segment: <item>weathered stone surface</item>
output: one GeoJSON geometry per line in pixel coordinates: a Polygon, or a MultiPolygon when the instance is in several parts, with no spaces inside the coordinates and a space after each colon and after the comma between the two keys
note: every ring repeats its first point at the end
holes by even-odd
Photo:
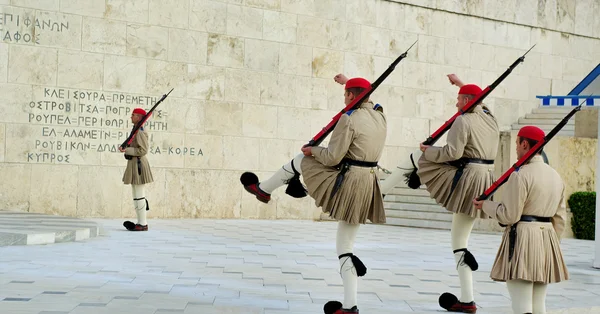
{"type": "Polygon", "coordinates": [[[128,22],[145,23],[149,23],[149,0],[106,0],[106,10],[104,15],[106,18],[126,21],[128,22]]]}
{"type": "Polygon", "coordinates": [[[208,37],[207,48],[207,64],[212,65],[226,67],[242,67],[244,60],[244,40],[241,38],[225,36],[221,35],[212,34],[208,37]]]}
{"type": "Polygon", "coordinates": [[[149,0],[149,19],[152,24],[175,28],[187,28],[189,24],[190,0],[149,0]]]}
{"type": "Polygon", "coordinates": [[[140,93],[145,91],[147,78],[147,63],[146,59],[118,56],[105,56],[104,69],[104,84],[105,88],[113,90],[140,93]]]}
{"type": "Polygon", "coordinates": [[[104,56],[100,54],[82,52],[76,51],[66,50],[58,52],[58,69],[57,84],[60,86],[68,86],[78,88],[94,89],[97,90],[101,89],[103,85],[104,63],[104,56]]]}
{"type": "Polygon", "coordinates": [[[8,57],[9,46],[7,45],[0,45],[0,83],[5,83],[7,82],[8,70],[8,65],[9,55],[8,57]]]}
{"type": "Polygon", "coordinates": [[[45,49],[40,47],[20,46],[14,45],[10,47],[9,54],[8,79],[8,83],[33,84],[48,84],[52,85],[56,84],[57,70],[57,49],[45,49]]]}
{"type": "Polygon", "coordinates": [[[575,124],[575,137],[580,138],[598,139],[598,117],[599,113],[598,108],[591,108],[585,108],[584,114],[577,114],[573,117],[575,124]]]}
{"type": "Polygon", "coordinates": [[[169,34],[169,59],[175,61],[199,64],[206,64],[207,56],[206,49],[208,42],[208,36],[206,33],[200,32],[176,29],[170,29],[169,34]]]}
{"type": "Polygon", "coordinates": [[[126,53],[127,47],[126,33],[127,27],[125,22],[93,18],[84,17],[83,20],[82,45],[82,50],[85,51],[102,53],[123,55],[126,53]]]}
{"type": "Polygon", "coordinates": [[[190,13],[190,29],[220,34],[226,34],[227,14],[227,4],[222,2],[207,0],[193,0],[190,13]]]}
{"type": "Polygon", "coordinates": [[[164,27],[133,24],[128,24],[127,27],[126,52],[128,56],[141,57],[166,60],[168,55],[169,37],[169,29],[164,27]]]}

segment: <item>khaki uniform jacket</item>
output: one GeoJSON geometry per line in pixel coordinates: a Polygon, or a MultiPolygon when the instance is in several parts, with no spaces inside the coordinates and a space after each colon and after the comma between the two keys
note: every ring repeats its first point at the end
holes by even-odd
{"type": "Polygon", "coordinates": [[[141,184],[145,184],[153,182],[153,176],[146,156],[149,149],[148,134],[141,128],[140,128],[134,138],[130,146],[125,148],[125,154],[134,157],[130,160],[127,160],[127,166],[123,178],[124,184],[133,184],[137,185],[141,184]]]}
{"type": "Polygon", "coordinates": [[[471,163],[467,164],[453,192],[451,188],[457,169],[456,167],[447,163],[464,157],[477,159],[494,160],[497,155],[500,134],[498,124],[494,116],[485,110],[481,105],[476,105],[472,112],[466,113],[457,117],[448,132],[446,145],[442,147],[430,147],[425,150],[418,162],[419,166],[417,173],[422,184],[424,184],[432,197],[449,211],[456,213],[463,213],[475,218],[488,218],[484,213],[474,208],[472,200],[482,194],[494,181],[494,164],[471,163]]]}
{"type": "Polygon", "coordinates": [[[504,186],[504,190],[502,202],[484,201],[482,209],[490,216],[507,227],[491,273],[492,280],[504,281],[514,279],[520,279],[546,283],[557,282],[567,279],[568,275],[559,244],[559,240],[565,228],[566,210],[564,195],[565,191],[565,185],[559,174],[552,168],[543,162],[543,158],[539,155],[535,155],[531,160],[517,171],[513,172],[504,186]],[[508,260],[510,227],[516,223],[516,240],[512,258],[508,260]],[[535,222],[519,222],[522,215],[528,215],[546,217],[551,217],[551,223],[535,222]]]}
{"type": "Polygon", "coordinates": [[[351,166],[345,175],[344,180],[340,188],[332,199],[330,196],[337,176],[340,171],[337,167],[344,158],[362,161],[373,162],[379,161],[384,149],[387,132],[387,124],[385,115],[380,110],[375,110],[372,101],[364,102],[358,109],[350,113],[343,114],[332,132],[328,147],[312,147],[313,157],[304,157],[301,166],[303,178],[309,194],[315,199],[315,204],[321,208],[325,213],[329,212],[331,217],[353,224],[360,223],[365,223],[367,219],[374,223],[385,223],[385,215],[376,167],[367,167],[351,166]]]}

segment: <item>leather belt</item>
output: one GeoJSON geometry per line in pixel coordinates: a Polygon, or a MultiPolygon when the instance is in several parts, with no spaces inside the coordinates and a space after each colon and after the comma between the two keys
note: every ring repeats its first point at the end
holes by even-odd
{"type": "Polygon", "coordinates": [[[458,168],[453,179],[450,192],[447,201],[448,201],[452,194],[455,189],[458,182],[463,173],[464,169],[468,163],[489,164],[494,164],[494,160],[479,159],[473,158],[468,158],[464,157],[457,160],[451,161],[447,163],[458,168]]]}
{"type": "Polygon", "coordinates": [[[330,197],[330,200],[335,195],[341,186],[344,179],[345,173],[349,170],[350,166],[367,167],[375,167],[379,164],[377,162],[362,161],[345,158],[335,167],[340,169],[340,171],[336,178],[330,197]]]}
{"type": "MultiPolygon", "coordinates": [[[[552,221],[552,217],[544,217],[528,215],[522,215],[517,223],[513,224],[510,228],[509,235],[509,261],[511,260],[514,253],[514,247],[516,242],[517,234],[517,226],[519,222],[543,222],[548,223],[552,221]]],[[[500,224],[501,226],[506,227],[506,225],[500,224]]]]}

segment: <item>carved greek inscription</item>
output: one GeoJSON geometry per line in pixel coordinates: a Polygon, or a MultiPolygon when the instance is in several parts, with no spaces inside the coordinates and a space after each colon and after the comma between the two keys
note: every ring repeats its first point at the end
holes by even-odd
{"type": "MultiPolygon", "coordinates": [[[[133,127],[130,117],[134,107],[141,107],[149,110],[158,101],[158,97],[99,91],[47,87],[39,90],[35,99],[28,104],[27,122],[39,130],[32,138],[32,142],[27,145],[31,148],[25,155],[26,161],[34,163],[49,163],[60,164],[77,162],[81,163],[84,157],[93,158],[93,154],[100,153],[120,153],[118,148],[129,135],[133,127]]],[[[168,141],[161,141],[159,146],[153,141],[154,133],[169,132],[169,127],[166,118],[169,114],[163,109],[159,107],[154,110],[149,120],[144,124],[144,129],[151,132],[148,155],[187,156],[204,156],[201,147],[194,147],[169,145],[168,141]]]]}

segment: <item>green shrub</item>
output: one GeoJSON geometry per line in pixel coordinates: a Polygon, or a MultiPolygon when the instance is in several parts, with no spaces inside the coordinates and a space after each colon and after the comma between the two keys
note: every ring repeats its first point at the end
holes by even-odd
{"type": "Polygon", "coordinates": [[[568,202],[569,207],[573,215],[571,220],[572,230],[576,238],[580,239],[595,240],[595,218],[596,196],[596,192],[575,192],[569,197],[568,202]]]}

